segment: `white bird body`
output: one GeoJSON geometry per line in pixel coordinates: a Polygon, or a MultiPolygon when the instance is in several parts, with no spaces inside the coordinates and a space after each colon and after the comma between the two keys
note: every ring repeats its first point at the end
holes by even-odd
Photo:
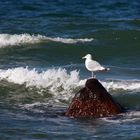
{"type": "Polygon", "coordinates": [[[88,70],[92,72],[92,77],[96,77],[97,76],[93,75],[93,71],[95,74],[95,72],[100,71],[108,71],[109,69],[110,68],[106,68],[100,65],[97,61],[93,60],[92,61],[92,57],[91,54],[88,54],[82,58],[87,60],[85,60],[85,65],[87,69],[88,70]]]}

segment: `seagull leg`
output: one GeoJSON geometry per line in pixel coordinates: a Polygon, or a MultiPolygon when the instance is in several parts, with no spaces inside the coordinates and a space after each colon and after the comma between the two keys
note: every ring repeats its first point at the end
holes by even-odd
{"type": "Polygon", "coordinates": [[[93,73],[93,70],[92,72],[92,78],[96,78],[96,74],[93,73]]]}
{"type": "Polygon", "coordinates": [[[95,78],[96,78],[96,74],[94,72],[92,77],[95,78]]]}
{"type": "Polygon", "coordinates": [[[92,78],[94,78],[94,73],[92,71],[92,78]]]}
{"type": "Polygon", "coordinates": [[[96,76],[95,74],[93,78],[97,79],[96,78],[96,76]]]}

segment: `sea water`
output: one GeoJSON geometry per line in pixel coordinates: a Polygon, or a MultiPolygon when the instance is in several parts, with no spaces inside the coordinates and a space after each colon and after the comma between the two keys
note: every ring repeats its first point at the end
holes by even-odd
{"type": "Polygon", "coordinates": [[[123,1],[111,0],[107,1],[103,0],[94,1],[90,0],[45,0],[22,0],[18,1],[12,0],[1,0],[0,3],[0,140],[27,140],[44,139],[61,140],[65,139],[72,140],[85,140],[89,139],[94,140],[118,139],[123,140],[140,140],[140,17],[139,12],[140,2],[137,0],[132,1],[124,0],[123,1]],[[93,58],[104,66],[110,68],[110,71],[96,74],[98,79],[113,97],[123,106],[127,109],[127,113],[121,114],[115,116],[96,119],[77,119],[65,117],[64,113],[67,109],[73,97],[84,85],[87,79],[91,77],[91,73],[85,67],[82,57],[89,53],[92,54],[93,58]]]}

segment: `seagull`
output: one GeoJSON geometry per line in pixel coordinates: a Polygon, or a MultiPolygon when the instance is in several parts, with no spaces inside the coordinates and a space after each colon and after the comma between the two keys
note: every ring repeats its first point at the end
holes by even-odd
{"type": "Polygon", "coordinates": [[[100,65],[97,61],[93,60],[92,59],[92,55],[90,54],[85,55],[87,56],[82,57],[82,59],[87,59],[85,61],[85,65],[87,69],[88,70],[92,72],[92,77],[95,78],[96,78],[96,75],[93,73],[100,71],[106,71],[110,70],[110,68],[106,68],[100,65]]]}

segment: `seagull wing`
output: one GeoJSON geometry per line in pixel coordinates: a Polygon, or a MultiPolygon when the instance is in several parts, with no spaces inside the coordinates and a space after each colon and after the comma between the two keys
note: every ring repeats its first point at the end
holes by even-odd
{"type": "Polygon", "coordinates": [[[97,62],[98,61],[91,60],[89,61],[87,61],[86,64],[87,69],[91,71],[98,71],[106,69],[97,62]]]}

